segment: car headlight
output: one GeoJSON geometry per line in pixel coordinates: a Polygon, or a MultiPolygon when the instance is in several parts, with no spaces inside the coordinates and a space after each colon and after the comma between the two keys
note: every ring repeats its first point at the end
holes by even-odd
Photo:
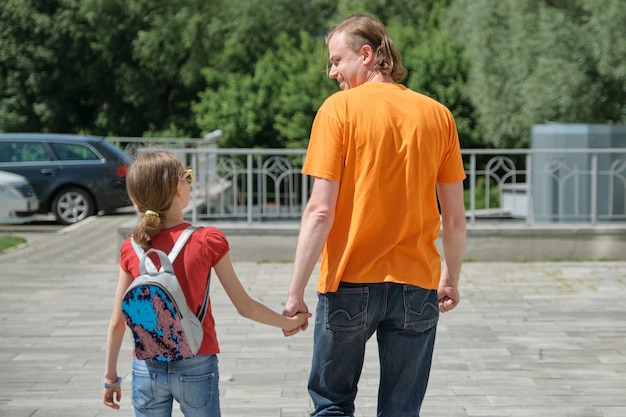
{"type": "Polygon", "coordinates": [[[0,184],[0,197],[4,199],[6,199],[23,200],[24,198],[20,192],[13,186],[8,184],[0,184]]]}

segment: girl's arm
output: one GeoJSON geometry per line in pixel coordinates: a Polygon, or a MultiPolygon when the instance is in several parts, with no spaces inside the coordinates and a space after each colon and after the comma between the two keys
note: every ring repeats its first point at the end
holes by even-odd
{"type": "MultiPolygon", "coordinates": [[[[117,365],[120,350],[125,332],[125,323],[122,316],[121,306],[123,295],[132,282],[132,276],[120,270],[113,309],[108,329],[106,349],[106,357],[104,378],[110,383],[116,382],[118,378],[117,365]]],[[[103,389],[103,401],[106,406],[119,410],[119,402],[121,399],[121,387],[111,387],[103,389]]]]}
{"type": "Polygon", "coordinates": [[[298,313],[292,317],[286,317],[272,310],[263,304],[251,298],[242,285],[236,274],[229,254],[226,254],[214,267],[219,280],[236,309],[242,316],[255,321],[280,328],[287,331],[295,329],[299,327],[311,317],[311,313],[298,313]]]}

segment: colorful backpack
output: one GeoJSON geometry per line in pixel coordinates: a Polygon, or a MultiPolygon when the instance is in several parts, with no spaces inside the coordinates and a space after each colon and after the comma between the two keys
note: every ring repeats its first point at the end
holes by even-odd
{"type": "Polygon", "coordinates": [[[178,254],[196,228],[190,225],[181,235],[168,255],[159,250],[153,249],[145,251],[131,238],[131,243],[140,260],[139,262],[140,274],[125,292],[122,302],[122,313],[126,323],[132,332],[136,357],[143,360],[154,360],[167,362],[183,360],[195,356],[199,349],[203,338],[202,322],[206,313],[209,293],[210,270],[203,304],[197,316],[189,308],[182,290],[174,273],[172,265],[178,254]],[[147,255],[155,252],[160,259],[161,269],[157,271],[155,265],[147,255]]]}

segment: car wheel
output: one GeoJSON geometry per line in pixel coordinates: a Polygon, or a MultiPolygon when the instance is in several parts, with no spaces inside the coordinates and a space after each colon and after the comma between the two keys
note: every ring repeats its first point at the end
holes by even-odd
{"type": "Polygon", "coordinates": [[[89,194],[82,189],[74,187],[70,187],[61,190],[56,196],[52,205],[52,210],[58,223],[66,225],[76,223],[94,214],[94,204],[92,199],[89,194]]]}

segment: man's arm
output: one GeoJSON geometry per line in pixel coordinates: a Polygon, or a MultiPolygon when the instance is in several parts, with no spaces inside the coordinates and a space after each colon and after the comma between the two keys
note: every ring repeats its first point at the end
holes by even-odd
{"type": "Polygon", "coordinates": [[[438,198],[441,210],[443,233],[442,238],[444,257],[438,293],[440,312],[446,312],[454,309],[460,300],[459,285],[461,267],[465,251],[466,237],[466,227],[463,194],[463,183],[461,182],[447,184],[441,183],[437,185],[438,198]]]}
{"type": "MultiPolygon", "coordinates": [[[[305,288],[318,260],[331,228],[334,221],[336,203],[339,191],[339,182],[316,178],[313,187],[311,195],[302,216],[300,231],[297,244],[292,277],[288,292],[288,296],[283,314],[289,316],[299,312],[308,312],[304,297],[305,288]]],[[[289,332],[284,331],[285,336],[289,336],[307,328],[308,322],[298,328],[289,332]]]]}

